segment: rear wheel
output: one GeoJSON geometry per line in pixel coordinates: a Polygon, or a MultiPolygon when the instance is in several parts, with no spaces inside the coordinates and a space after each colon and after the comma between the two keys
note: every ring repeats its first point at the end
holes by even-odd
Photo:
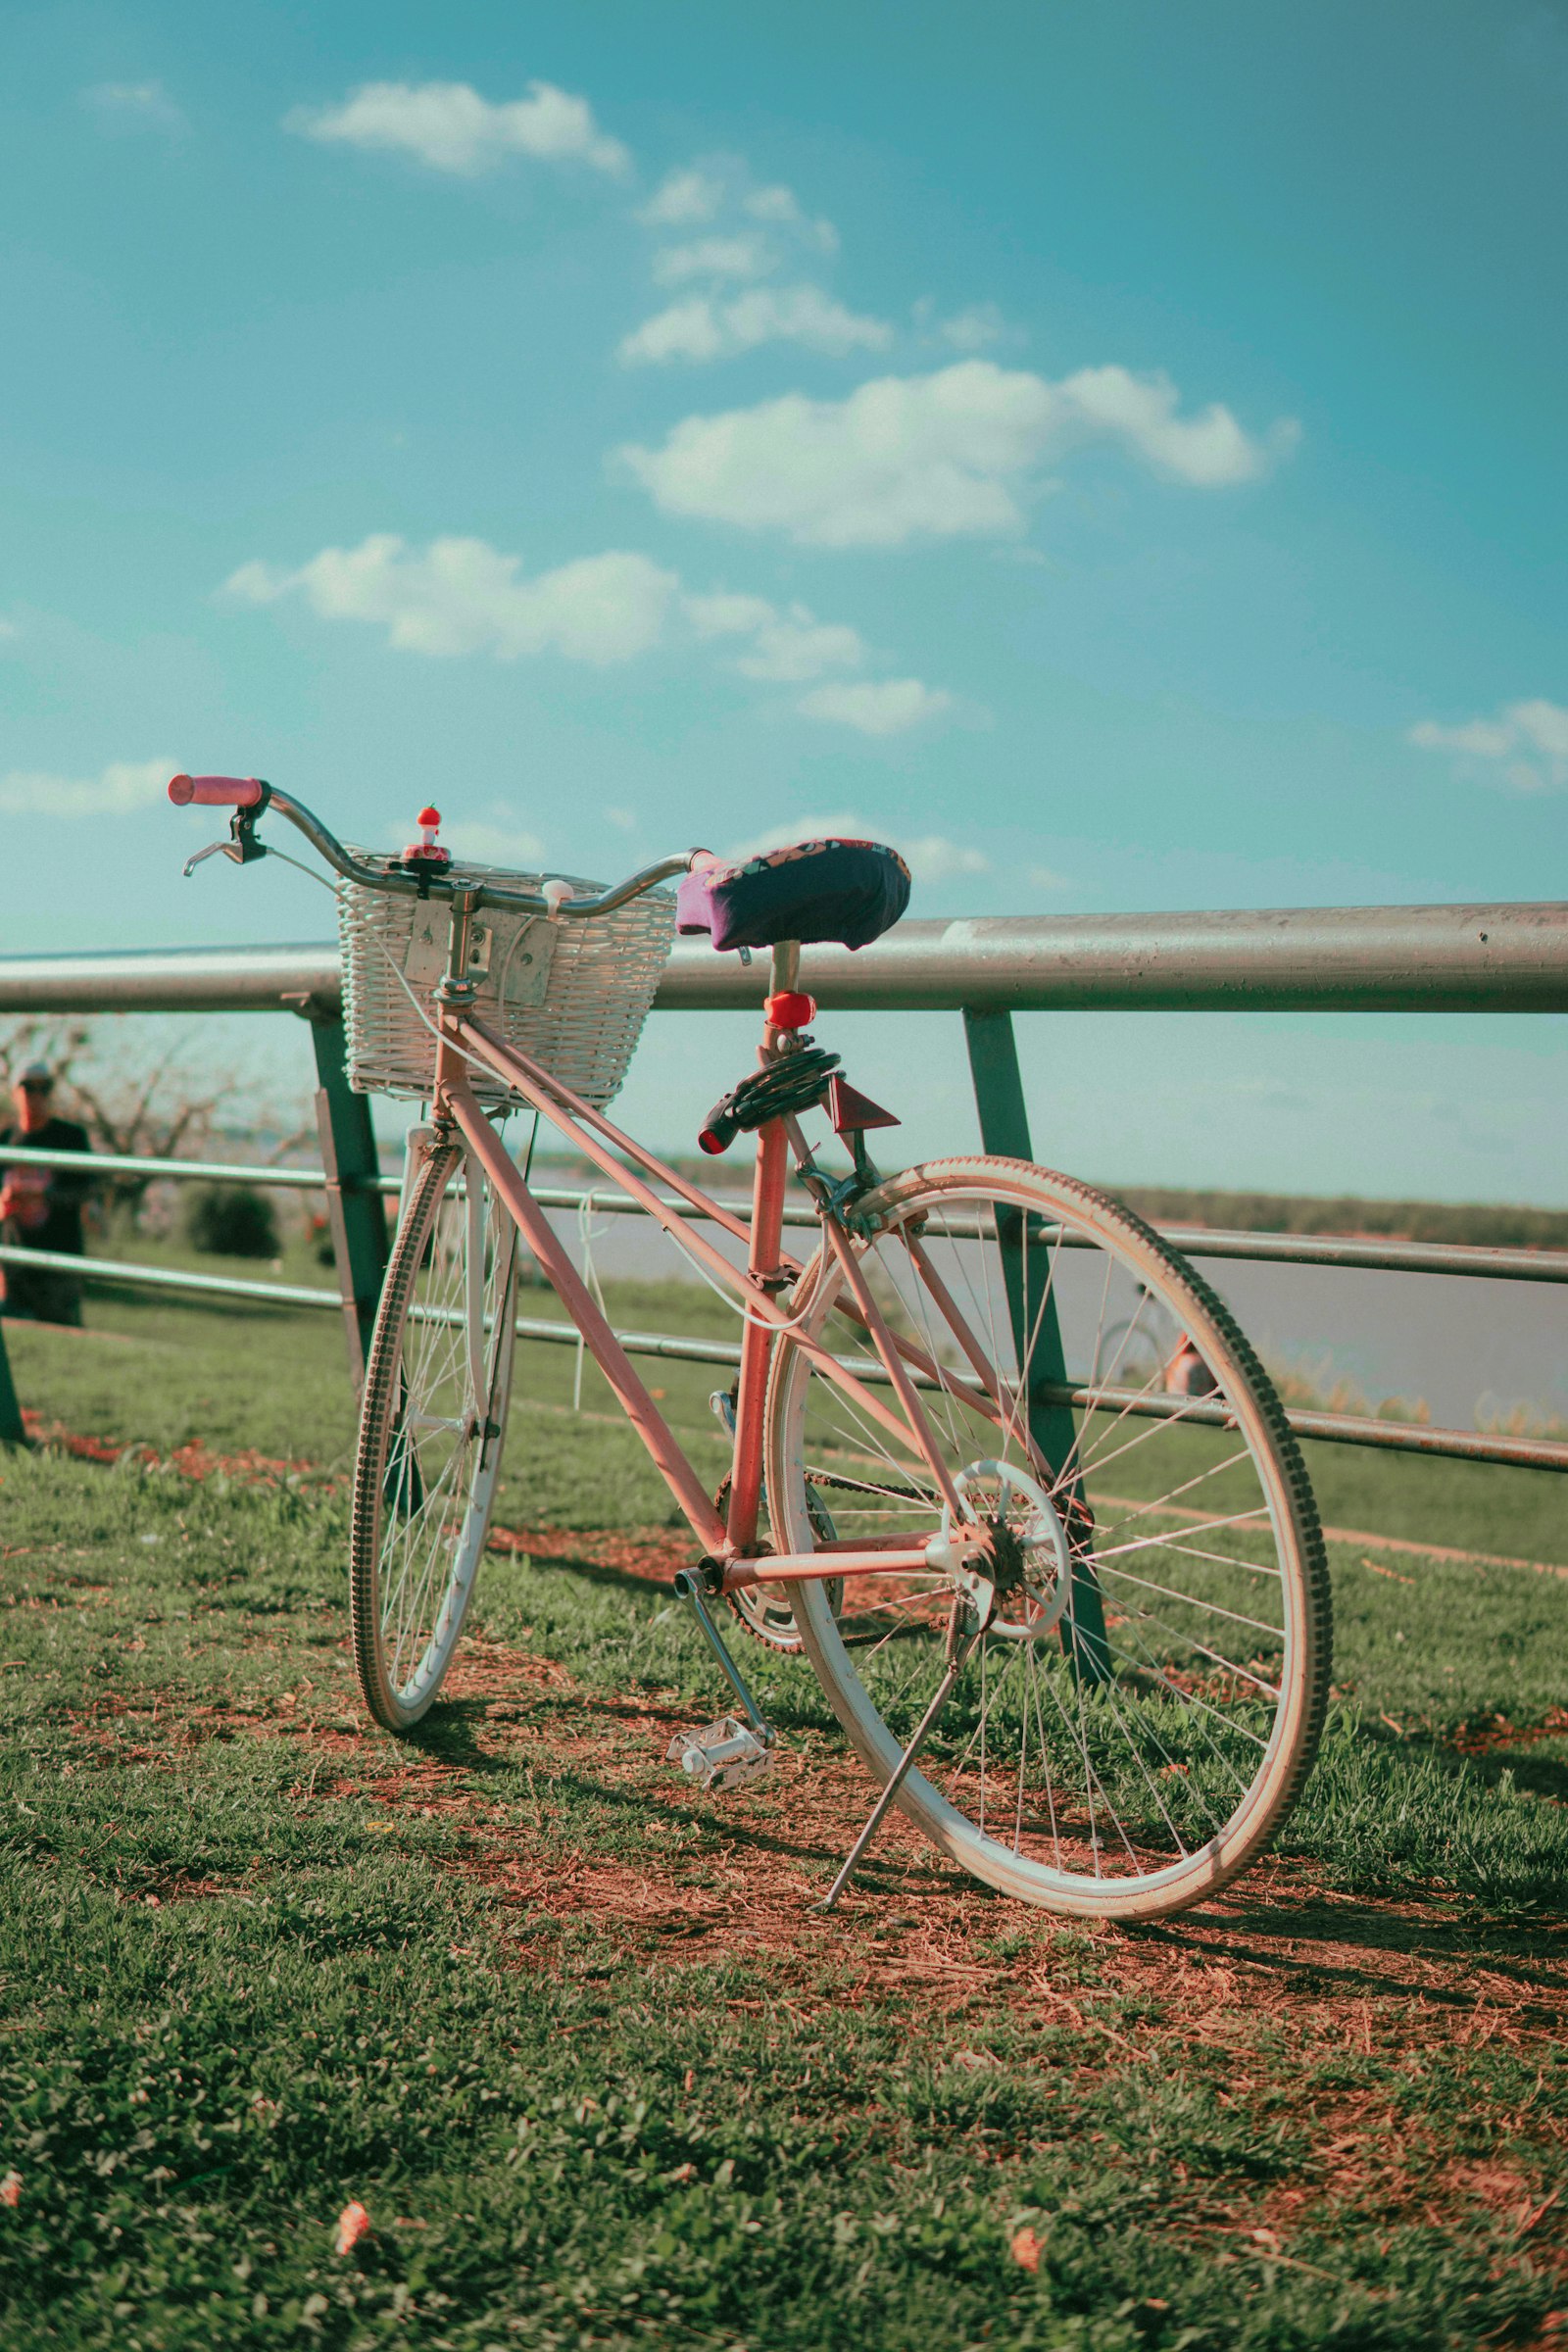
{"type": "MultiPolygon", "coordinates": [[[[1264,1846],[1300,1788],[1321,1730],[1329,1678],[1329,1593],[1320,1534],[1300,1456],[1266,1378],[1218,1298],[1151,1229],[1103,1195],[1021,1162],[978,1158],[936,1162],[893,1180],[858,1203],[858,1270],[915,1374],[922,1413],[958,1501],[958,1518],[986,1529],[985,1592],[969,1600],[953,1566],[846,1580],[839,1613],[814,1582],[794,1587],[796,1622],[837,1716],[877,1782],[885,1783],[955,1659],[962,1669],[898,1802],[945,1853],[1002,1891],[1067,1913],[1144,1919],[1180,1909],[1225,1883],[1264,1846]],[[1183,1380],[1136,1340],[1154,1309],[1186,1340],[1183,1380]]],[[[941,1541],[944,1495],[853,1306],[846,1271],[825,1241],[794,1295],[803,1338],[819,1341],[865,1383],[858,1398],[788,1336],[776,1355],[767,1407],[766,1477],[777,1550],[817,1550],[824,1503],[841,1545],[941,1541]]]]}
{"type": "Polygon", "coordinates": [[[351,1541],[351,1618],[358,1679],[368,1711],[390,1731],[406,1732],[423,1716],[437,1695],[463,1626],[483,1549],[500,1467],[514,1357],[517,1232],[476,1160],[459,1144],[439,1143],[427,1152],[413,1186],[387,1270],[367,1371],[354,1488],[351,1541]]]}

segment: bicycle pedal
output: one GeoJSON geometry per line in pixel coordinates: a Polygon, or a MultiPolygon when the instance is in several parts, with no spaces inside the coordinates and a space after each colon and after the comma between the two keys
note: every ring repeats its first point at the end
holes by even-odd
{"type": "Polygon", "coordinates": [[[736,1788],[763,1776],[773,1765],[774,1753],[747,1724],[727,1715],[697,1731],[677,1734],[668,1746],[665,1758],[700,1788],[721,1790],[736,1788]]]}

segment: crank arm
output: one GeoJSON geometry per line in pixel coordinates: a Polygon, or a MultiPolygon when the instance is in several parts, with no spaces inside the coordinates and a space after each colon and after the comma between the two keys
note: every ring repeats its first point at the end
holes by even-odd
{"type": "Polygon", "coordinates": [[[674,1591],[690,1602],[705,1638],[759,1740],[769,1749],[775,1744],[776,1734],[766,1721],[731,1654],[705,1597],[697,1573],[683,1568],[674,1579],[674,1591]]]}

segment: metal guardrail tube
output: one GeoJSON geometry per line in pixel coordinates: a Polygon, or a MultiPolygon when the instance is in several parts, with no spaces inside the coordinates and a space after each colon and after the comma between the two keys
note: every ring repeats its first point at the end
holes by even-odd
{"type": "MultiPolygon", "coordinates": [[[[1547,1439],[1514,1438],[1351,1416],[1289,1409],[1285,1417],[1299,1438],[1568,1472],[1568,1444],[1547,1439]]],[[[83,1280],[225,1298],[279,1306],[342,1310],[339,1295],[332,1291],[180,1270],[0,1245],[0,1264],[16,1263],[74,1274],[83,1280]]],[[[1102,1389],[1093,1394],[1100,1405],[1142,1418],[1180,1418],[1198,1426],[1226,1426],[1228,1416],[1223,1404],[1102,1389]]],[[[616,1335],[628,1353],[733,1369],[740,1362],[737,1345],[627,1330],[616,1335]]],[[[574,1325],[539,1318],[518,1318],[515,1331],[521,1339],[575,1348],[580,1340],[574,1325]]],[[[1090,1391],[1064,1384],[1047,1384],[1048,1400],[1083,1408],[1092,1400],[1090,1391]]],[[[886,1371],[859,1358],[844,1358],[846,1365],[872,1383],[887,1381],[886,1371]]]]}
{"type": "Polygon", "coordinates": [[[172,1290],[283,1305],[342,1310],[338,1292],[178,1269],[153,1267],[132,1261],[81,1257],[69,1253],[0,1244],[0,1263],[68,1273],[87,1282],[172,1290]]]}
{"type": "MultiPolygon", "coordinates": [[[[150,1180],[234,1182],[270,1189],[277,1188],[322,1192],[327,1181],[322,1170],[239,1163],[199,1161],[105,1153],[44,1151],[8,1144],[4,1152],[5,1165],[24,1164],[84,1170],[94,1174],[145,1176],[150,1180]]],[[[399,1191],[396,1179],[376,1180],[375,1190],[399,1191]]]]}
{"type": "MultiPolygon", "coordinates": [[[[1568,1251],[1512,1248],[1410,1242],[1395,1239],[1288,1234],[1163,1224],[1154,1229],[1173,1246],[1191,1257],[1292,1263],[1544,1283],[1568,1283],[1568,1251]]],[[[101,1175],[146,1176],[149,1180],[229,1182],[266,1188],[324,1193],[327,1181],[322,1171],[253,1163],[214,1162],[6,1147],[5,1163],[79,1169],[101,1175]]],[[[546,1208],[646,1217],[652,1212],[622,1194],[534,1185],[533,1196],[546,1208]]],[[[343,1190],[365,1189],[393,1199],[401,1193],[401,1177],[382,1175],[364,1179],[342,1178],[343,1190]]],[[[817,1212],[807,1206],[785,1206],[784,1225],[809,1231],[818,1228],[817,1212]]],[[[751,1212],[747,1198],[715,1196],[715,1205],[743,1218],[751,1212]]],[[[666,1204],[682,1221],[700,1221],[708,1212],[692,1203],[672,1200],[666,1204]]],[[[1068,1236],[1068,1248],[1093,1246],[1068,1236]]]]}
{"type": "Polygon", "coordinates": [[[342,992],[337,944],[314,944],[138,951],[64,956],[0,958],[0,1012],[210,1012],[297,1010],[327,1018],[338,1013],[342,992]]]}
{"type": "MultiPolygon", "coordinates": [[[[1568,1011],[1568,903],[1261,909],[906,922],[861,952],[812,945],[802,953],[801,983],[827,1009],[1568,1011]]],[[[0,958],[0,1012],[310,1010],[318,1018],[339,1011],[341,988],[336,943],[0,958]]],[[[704,942],[680,941],[671,956],[656,1003],[662,1009],[756,1008],[766,991],[766,967],[716,955],[704,942]]]]}
{"type": "MultiPolygon", "coordinates": [[[[906,922],[867,950],[808,946],[803,952],[800,982],[825,1008],[942,1009],[1568,1011],[1568,904],[1280,909],[906,922]]],[[[673,956],[656,1003],[662,1007],[753,1006],[766,985],[760,974],[687,946],[673,956]]]]}
{"type": "MultiPolygon", "coordinates": [[[[734,1343],[699,1341],[666,1334],[617,1330],[615,1337],[628,1353],[715,1366],[729,1370],[738,1369],[742,1349],[734,1343]]],[[[515,1327],[518,1338],[578,1347],[580,1337],[574,1325],[557,1323],[551,1320],[518,1318],[515,1327]]]]}
{"type": "MultiPolygon", "coordinates": [[[[1285,1407],[1285,1419],[1298,1438],[1568,1472],[1568,1443],[1547,1438],[1513,1437],[1434,1427],[1428,1425],[1285,1407]]],[[[1234,1419],[1223,1402],[1104,1388],[1094,1391],[1066,1384],[1046,1384],[1046,1394],[1054,1400],[1081,1408],[1091,1405],[1135,1417],[1184,1421],[1195,1426],[1231,1427],[1234,1419]]]]}
{"type": "MultiPolygon", "coordinates": [[[[1153,1228],[1172,1246],[1194,1258],[1255,1260],[1545,1283],[1568,1283],[1568,1251],[1315,1235],[1300,1235],[1204,1227],[1160,1225],[1153,1228]]],[[[651,1212],[629,1198],[598,1192],[531,1186],[534,1196],[545,1207],[645,1216],[651,1212]]],[[[782,1217],[786,1226],[815,1231],[820,1221],[812,1208],[787,1206],[782,1217]]],[[[716,1205],[744,1218],[751,1212],[748,1199],[714,1196],[716,1205]]],[[[953,1238],[977,1238],[979,1229],[954,1219],[944,1229],[953,1238]]],[[[687,1220],[700,1219],[707,1212],[685,1202],[669,1202],[672,1212],[687,1220]]],[[[1093,1241],[1068,1235],[1066,1248],[1093,1249],[1093,1241]]],[[[382,1179],[384,1189],[396,1193],[400,1180],[382,1179]]],[[[1044,1239],[1051,1242],[1056,1229],[1049,1227],[1044,1239]]]]}
{"type": "Polygon", "coordinates": [[[1313,1235],[1295,1235],[1163,1225],[1156,1228],[1165,1240],[1189,1257],[1263,1261],[1542,1283],[1568,1283],[1568,1251],[1313,1235]]]}
{"type": "MultiPolygon", "coordinates": [[[[1396,1239],[1306,1235],[1194,1226],[1157,1225],[1153,1230],[1190,1257],[1292,1263],[1568,1285],[1568,1250],[1412,1242],[1396,1239]]],[[[544,1207],[647,1218],[651,1212],[629,1197],[599,1191],[530,1185],[534,1197],[544,1207]]],[[[814,1208],[787,1205],[782,1215],[785,1226],[815,1231],[820,1223],[814,1208]]],[[[750,1200],[714,1195],[714,1205],[744,1219],[750,1214],[750,1200]]],[[[666,1201],[671,1213],[686,1221],[700,1220],[709,1212],[685,1201],[666,1201]]],[[[945,1229],[953,1238],[976,1238],[979,1229],[955,1219],[945,1229]]],[[[387,1176],[376,1181],[383,1193],[398,1194],[402,1180],[387,1176]]],[[[1064,1247],[1090,1249],[1093,1242],[1068,1235],[1064,1247]]]]}
{"type": "MultiPolygon", "coordinates": [[[[1568,1473],[1568,1443],[1543,1438],[1516,1438],[1353,1416],[1286,1408],[1286,1419],[1298,1438],[1507,1464],[1568,1473]]],[[[1091,1403],[1137,1418],[1180,1420],[1196,1426],[1228,1427],[1233,1420],[1223,1403],[1107,1389],[1093,1392],[1067,1384],[1045,1383],[1041,1389],[1048,1401],[1083,1408],[1091,1403]]],[[[665,1335],[620,1332],[616,1335],[629,1353],[644,1353],[699,1363],[738,1366],[741,1349],[732,1344],[700,1342],[665,1335]]],[[[517,1321],[518,1337],[574,1347],[579,1343],[575,1326],[542,1320],[517,1321]]],[[[891,1385],[885,1368],[859,1357],[843,1357],[844,1366],[871,1385],[891,1385]]],[[[935,1386],[928,1376],[915,1375],[917,1387],[935,1386]]]]}

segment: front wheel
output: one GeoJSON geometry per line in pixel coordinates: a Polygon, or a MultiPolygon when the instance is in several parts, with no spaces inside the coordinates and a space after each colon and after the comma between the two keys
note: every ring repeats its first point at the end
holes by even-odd
{"type": "Polygon", "coordinates": [[[828,1349],[812,1358],[792,1335],[779,1342],[767,1403],[766,1483],[777,1551],[820,1551],[824,1504],[842,1548],[937,1544],[929,1569],[846,1578],[837,1614],[814,1582],[795,1587],[800,1634],[841,1724],[875,1779],[885,1785],[949,1669],[958,1678],[897,1801],[950,1858],[1005,1893],[1069,1914],[1146,1920],[1183,1908],[1232,1879],[1270,1839],[1301,1787],[1320,1734],[1328,1693],[1331,1608],[1321,1536],[1302,1461],[1268,1381],[1218,1297],[1152,1230],[1105,1195],[1023,1162],[979,1157],[933,1162],[890,1181],[857,1204],[853,1249],[862,1298],[826,1239],[794,1293],[801,1339],[828,1349]],[[947,1495],[866,1333],[865,1293],[905,1357],[928,1436],[954,1494],[947,1495]],[[941,1547],[956,1515],[985,1532],[980,1599],[941,1547]],[[1156,1311],[1181,1341],[1170,1360],[1134,1343],[1156,1311]],[[969,1608],[972,1648],[957,1639],[969,1608]]]}
{"type": "Polygon", "coordinates": [[[497,1200],[478,1161],[460,1144],[438,1141],[425,1153],[410,1194],[386,1273],[367,1369],[354,1485],[351,1539],[351,1620],[358,1681],[368,1709],[387,1730],[406,1733],[435,1700],[455,1648],[474,1586],[500,1470],[514,1346],[517,1229],[497,1200]]]}

